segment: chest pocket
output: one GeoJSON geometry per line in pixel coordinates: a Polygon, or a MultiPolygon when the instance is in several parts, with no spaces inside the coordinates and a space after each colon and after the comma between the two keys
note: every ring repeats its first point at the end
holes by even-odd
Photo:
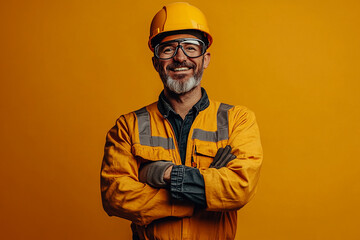
{"type": "Polygon", "coordinates": [[[172,161],[173,163],[172,151],[174,150],[168,150],[161,147],[144,146],[139,144],[136,144],[132,146],[132,153],[140,162],[155,161],[163,160],[168,161],[172,161]]]}
{"type": "Polygon", "coordinates": [[[210,143],[195,143],[193,157],[194,157],[194,161],[199,169],[207,169],[212,162],[216,154],[218,149],[216,143],[208,142],[210,143]]]}

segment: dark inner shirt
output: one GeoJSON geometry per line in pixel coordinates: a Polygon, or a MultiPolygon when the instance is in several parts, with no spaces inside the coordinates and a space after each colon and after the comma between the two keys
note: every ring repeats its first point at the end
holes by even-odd
{"type": "Polygon", "coordinates": [[[205,183],[203,177],[200,173],[199,169],[191,167],[185,166],[186,150],[188,137],[191,126],[199,112],[205,109],[209,106],[209,100],[206,92],[202,87],[202,97],[190,110],[184,119],[184,120],[175,112],[167,101],[163,91],[160,95],[158,103],[158,108],[161,114],[167,119],[168,119],[175,133],[176,139],[178,144],[180,157],[181,157],[182,165],[176,165],[172,168],[171,177],[170,191],[173,199],[184,200],[189,200],[201,207],[205,208],[206,206],[205,183]]]}
{"type": "Polygon", "coordinates": [[[164,92],[160,93],[158,104],[158,108],[160,112],[164,117],[168,119],[172,126],[175,133],[176,138],[178,146],[182,164],[185,165],[187,142],[190,129],[195,119],[199,112],[205,109],[209,106],[209,100],[206,91],[202,87],[202,96],[200,100],[192,107],[184,119],[182,119],[180,115],[176,113],[166,99],[164,92]]]}

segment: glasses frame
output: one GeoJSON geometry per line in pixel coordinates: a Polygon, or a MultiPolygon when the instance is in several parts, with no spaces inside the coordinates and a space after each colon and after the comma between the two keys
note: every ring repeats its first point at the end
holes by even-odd
{"type": "Polygon", "coordinates": [[[157,44],[154,49],[154,56],[159,59],[162,60],[168,60],[174,57],[177,53],[179,48],[181,48],[181,49],[185,55],[189,58],[197,58],[205,54],[207,49],[207,46],[204,41],[201,40],[196,38],[179,38],[181,39],[177,39],[164,42],[157,44]],[[189,56],[183,48],[183,47],[181,44],[182,42],[189,41],[198,41],[203,45],[202,52],[199,56],[193,57],[189,56]],[[172,56],[168,58],[160,58],[157,53],[159,46],[164,44],[171,43],[173,42],[177,42],[178,44],[172,56]]]}

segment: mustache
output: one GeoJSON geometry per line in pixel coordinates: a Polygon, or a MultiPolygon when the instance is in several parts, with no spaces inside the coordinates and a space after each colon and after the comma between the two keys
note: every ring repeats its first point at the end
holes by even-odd
{"type": "Polygon", "coordinates": [[[167,70],[171,70],[172,69],[184,67],[191,68],[195,68],[195,64],[183,62],[184,63],[175,63],[169,64],[166,68],[167,70]]]}

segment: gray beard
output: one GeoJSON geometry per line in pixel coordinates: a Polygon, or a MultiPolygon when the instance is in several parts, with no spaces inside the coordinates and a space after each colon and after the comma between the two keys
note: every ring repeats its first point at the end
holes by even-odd
{"type": "Polygon", "coordinates": [[[190,91],[199,85],[201,81],[201,76],[200,78],[193,76],[191,78],[184,82],[178,81],[180,80],[175,80],[169,76],[167,76],[166,80],[164,83],[167,88],[171,91],[177,94],[182,94],[190,91]]]}
{"type": "MultiPolygon", "coordinates": [[[[199,66],[199,70],[191,77],[187,80],[188,81],[182,82],[179,78],[179,80],[174,79],[167,75],[165,70],[163,70],[160,65],[160,68],[159,75],[165,87],[171,91],[176,94],[182,94],[186,93],[190,91],[199,85],[201,81],[204,69],[203,66],[204,62],[204,58],[203,56],[201,66],[199,66]]],[[[193,67],[193,65],[189,66],[189,63],[188,65],[182,64],[185,66],[193,67]]]]}

